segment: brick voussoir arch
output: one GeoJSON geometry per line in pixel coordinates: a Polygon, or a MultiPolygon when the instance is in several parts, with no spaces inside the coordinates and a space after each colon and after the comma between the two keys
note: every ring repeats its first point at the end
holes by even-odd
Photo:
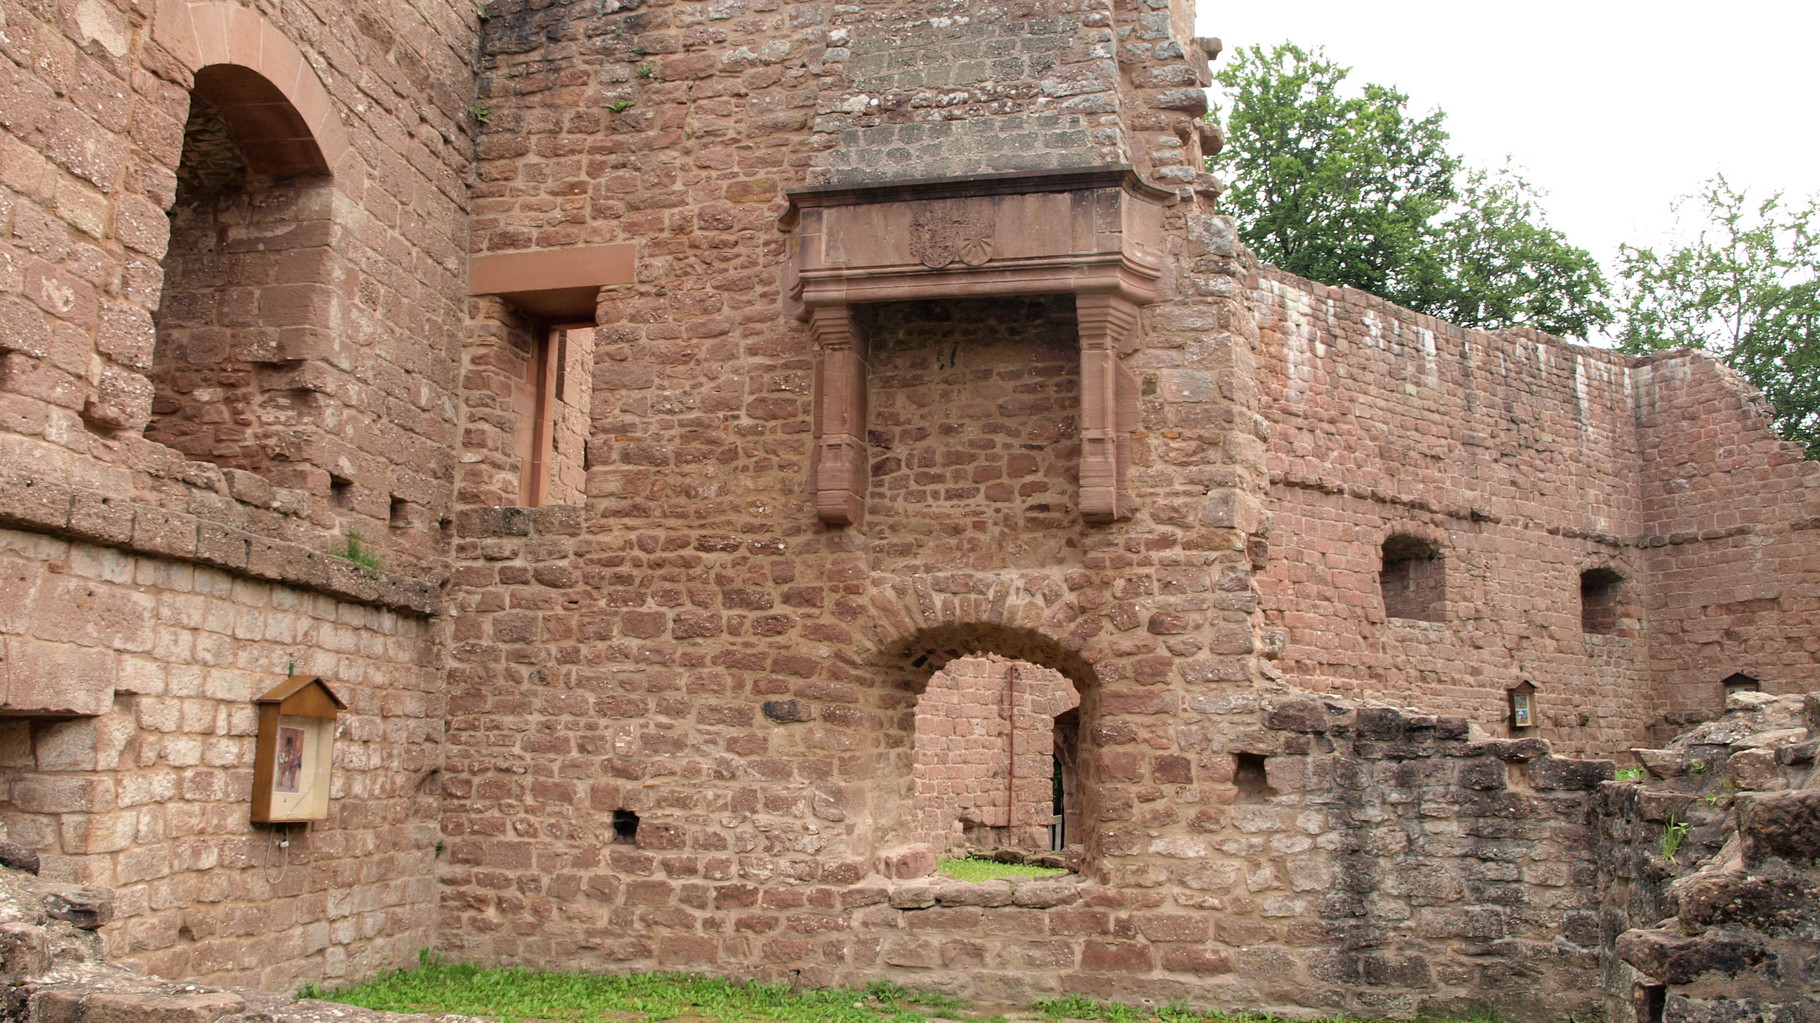
{"type": "Polygon", "coordinates": [[[1058,575],[1043,573],[1004,575],[980,573],[944,573],[906,577],[875,574],[871,579],[871,604],[876,616],[867,634],[870,649],[863,656],[876,663],[911,663],[919,670],[935,671],[955,656],[991,652],[1056,669],[1079,685],[1096,683],[1099,674],[1094,665],[1103,659],[1084,639],[1098,630],[1081,626],[1090,620],[1097,625],[1097,614],[1081,610],[1070,598],[1070,590],[1058,575]]]}
{"type": "Polygon", "coordinates": [[[231,66],[253,71],[272,85],[291,106],[307,131],[307,139],[289,140],[311,144],[320,153],[320,173],[343,171],[345,160],[359,159],[350,151],[347,135],[335,111],[335,101],[301,50],[281,29],[254,10],[226,3],[161,0],[153,27],[153,38],[193,73],[215,66],[231,66]]]}

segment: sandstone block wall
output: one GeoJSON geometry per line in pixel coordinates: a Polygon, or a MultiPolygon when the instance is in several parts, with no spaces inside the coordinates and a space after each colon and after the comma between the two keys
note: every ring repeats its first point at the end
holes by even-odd
{"type": "MultiPolygon", "coordinates": [[[[838,975],[844,892],[912,839],[915,696],[929,675],[966,653],[995,653],[1059,670],[1081,689],[1084,764],[1120,746],[1119,767],[1087,796],[1084,845],[1102,878],[1158,867],[1096,852],[1169,799],[1151,773],[1184,778],[1169,737],[1190,690],[1244,685],[1254,677],[1249,575],[1256,448],[1242,375],[1250,344],[1239,301],[1210,282],[1237,254],[1192,200],[1167,213],[1179,233],[1183,301],[1144,324],[1149,426],[1170,432],[1165,446],[1134,445],[1142,517],[1114,531],[1083,531],[1069,493],[1074,364],[1059,351],[1072,312],[1066,299],[1012,302],[984,316],[957,302],[881,311],[867,326],[883,347],[868,377],[881,398],[879,526],[845,531],[820,525],[808,490],[815,350],[790,309],[786,188],[826,177],[819,153],[845,129],[913,113],[842,112],[849,41],[925,26],[930,10],[684,4],[622,13],[564,5],[495,8],[488,23],[490,121],[481,143],[475,248],[488,253],[624,240],[639,244],[638,282],[603,290],[598,306],[586,504],[520,509],[471,504],[456,519],[444,918],[447,948],[478,959],[591,966],[712,966],[813,981],[838,975]],[[993,529],[1021,521],[1019,539],[997,543],[993,529]]],[[[1065,15],[1086,29],[1139,25],[1150,14],[1110,7],[1065,15]]],[[[1136,36],[1125,67],[1148,67],[1156,46],[1136,36]]],[[[1191,776],[1174,804],[1214,799],[1191,776]]]]}
{"type": "Polygon", "coordinates": [[[1009,10],[791,0],[547,3],[342,5],[25,0],[0,15],[0,416],[2,816],[59,874],[118,886],[114,950],[161,971],[270,986],[372,973],[430,942],[465,958],[567,968],[685,967],[823,984],[897,975],[986,996],[1055,992],[1395,1015],[1493,997],[1537,1017],[1580,1010],[1592,967],[1586,790],[1606,768],[1499,737],[1504,688],[1529,680],[1562,752],[1609,751],[1702,704],[1707,669],[1751,661],[1774,692],[1812,680],[1812,614],[1815,473],[1764,435],[1734,383],[1691,358],[1633,364],[1524,333],[1470,333],[1252,266],[1202,175],[1206,67],[1187,3],[1039,3],[1009,10]],[[859,525],[824,525],[815,491],[819,343],[801,316],[793,188],[1121,163],[1150,184],[1113,190],[1144,209],[1143,279],[1118,300],[993,266],[988,235],[962,239],[971,297],[853,306],[847,363],[874,406],[858,449],[869,485],[859,525]],[[1028,890],[930,885],[915,754],[932,676],[977,657],[1023,660],[1078,695],[1078,878],[1028,890]],[[346,699],[333,819],[295,838],[283,876],[264,861],[273,832],[246,824],[251,699],[293,667],[323,675],[346,699]],[[590,329],[467,291],[468,257],[633,244],[634,279],[599,290],[590,329]],[[1376,578],[1390,538],[1438,557],[1405,566],[1412,616],[1385,617],[1376,578]],[[555,435],[545,504],[524,508],[528,408],[555,435]],[[538,351],[569,326],[555,409],[536,412],[538,351]],[[1583,573],[1621,578],[1617,600],[1584,621],[1576,604],[1583,573]],[[356,531],[383,559],[377,572],[333,555],[356,531]],[[1100,479],[1092,524],[1081,509],[1087,446],[1100,479]],[[1373,707],[1353,697],[1426,703],[1443,717],[1373,707]],[[1775,503],[1753,519],[1727,507],[1742,492],[1775,503]],[[976,301],[1007,279],[1034,293],[976,301]]]}
{"type": "Polygon", "coordinates": [[[162,975],[287,990],[315,978],[352,978],[405,962],[434,939],[435,777],[441,728],[440,680],[433,665],[437,632],[422,619],[182,563],[5,529],[0,532],[0,561],[7,581],[0,640],[13,681],[96,694],[96,703],[53,717],[0,721],[0,764],[6,776],[0,819],[13,841],[38,851],[45,877],[113,887],[115,920],[102,932],[108,953],[162,975]],[[350,708],[339,718],[331,820],[288,831],[290,850],[278,849],[279,832],[249,825],[257,697],[293,670],[326,678],[350,708]]]}
{"type": "Polygon", "coordinates": [[[1469,332],[1353,290],[1324,287],[1267,269],[1259,274],[1254,295],[1263,340],[1260,385],[1268,400],[1274,529],[1297,540],[1280,546],[1259,581],[1266,620],[1285,637],[1281,668],[1299,684],[1316,690],[1403,701],[1462,715],[1495,734],[1508,734],[1505,691],[1526,680],[1538,687],[1539,732],[1564,750],[1606,753],[1642,737],[1656,714],[1637,609],[1647,566],[1637,547],[1643,500],[1634,483],[1640,443],[1630,413],[1630,358],[1575,346],[1527,331],[1469,332]],[[1437,551],[1443,596],[1433,622],[1389,616],[1379,585],[1386,541],[1398,535],[1420,539],[1437,551]],[[1585,632],[1581,622],[1581,572],[1604,568],[1621,576],[1619,603],[1632,609],[1609,635],[1585,632]]]}
{"type": "Polygon", "coordinates": [[[1815,725],[1820,706],[1812,694],[1776,697],[1748,692],[1731,697],[1725,715],[1677,737],[1664,748],[1638,751],[1647,774],[1638,781],[1603,785],[1597,801],[1605,983],[1609,1014],[1677,1023],[1799,1017],[1820,999],[1820,982],[1808,967],[1816,951],[1814,924],[1820,909],[1813,838],[1820,821],[1820,798],[1814,788],[1815,725]]]}
{"type": "Polygon", "coordinates": [[[18,1023],[66,1023],[71,1020],[182,1023],[448,1023],[458,1017],[394,1014],[315,1000],[293,1001],[289,994],[225,990],[149,976],[107,960],[97,929],[110,921],[114,895],[110,890],[33,877],[41,867],[23,847],[0,841],[0,910],[8,921],[0,942],[0,1015],[18,1023]]]}
{"type": "MultiPolygon", "coordinates": [[[[1027,853],[1051,852],[1051,827],[1058,822],[1057,792],[1063,805],[1079,801],[1076,714],[1059,723],[1058,716],[1079,708],[1080,696],[1061,673],[1025,662],[969,657],[954,661],[932,676],[917,703],[914,748],[914,810],[921,828],[940,856],[1005,848],[1027,853]],[[1066,767],[1054,758],[1066,757],[1066,767]]],[[[1079,831],[1078,806],[1071,815],[1079,831]]]]}
{"type": "MultiPolygon", "coordinates": [[[[423,339],[454,336],[462,316],[466,87],[475,22],[452,9],[363,16],[340,10],[282,16],[227,4],[29,4],[11,10],[6,33],[9,62],[5,231],[7,467],[50,483],[77,486],[319,550],[350,528],[388,551],[395,567],[429,568],[434,562],[434,524],[447,511],[453,365],[442,346],[423,339]],[[270,159],[305,148],[328,170],[301,192],[287,184],[270,197],[308,195],[307,210],[279,201],[221,229],[225,252],[174,254],[171,331],[201,331],[204,317],[235,335],[210,341],[228,362],[252,360],[276,378],[256,386],[230,372],[220,394],[278,391],[286,408],[250,425],[244,407],[234,427],[263,433],[266,480],[226,488],[214,471],[184,461],[206,453],[242,469],[239,435],[183,453],[143,437],[153,405],[159,309],[190,101],[197,72],[234,65],[289,104],[300,139],[271,140],[242,123],[243,145],[270,159]],[[302,272],[293,262],[325,245],[333,252],[302,272]]],[[[179,232],[180,247],[199,239],[179,232]]]]}
{"type": "Polygon", "coordinates": [[[1612,764],[1551,756],[1542,741],[1473,739],[1463,718],[1420,715],[1281,690],[1222,699],[1218,737],[1178,768],[1225,784],[1222,804],[1196,808],[1190,833],[1142,844],[1152,857],[1193,856],[1194,870],[1148,885],[1098,885],[1076,877],[1015,886],[922,882],[889,887],[885,905],[859,912],[851,953],[859,963],[918,982],[1015,1000],[1062,993],[1386,1017],[1490,1003],[1511,1017],[1559,1018],[1595,1007],[1599,929],[1589,798],[1612,764]]]}
{"type": "Polygon", "coordinates": [[[118,886],[120,915],[106,935],[110,951],[175,975],[290,988],[305,979],[361,976],[401,962],[432,940],[433,777],[440,737],[440,629],[432,620],[444,571],[438,526],[452,505],[455,351],[465,300],[466,194],[475,13],[462,6],[70,2],[9,3],[0,14],[0,505],[8,596],[0,616],[0,729],[7,738],[0,815],[45,856],[46,873],[118,886]],[[253,698],[294,668],[323,675],[351,704],[342,721],[332,819],[294,836],[289,870],[263,867],[273,830],[248,823],[253,698]],[[256,185],[170,216],[180,185],[222,171],[228,152],[256,185]],[[357,531],[385,570],[370,573],[328,553],[357,531]],[[206,94],[221,117],[186,133],[193,91],[206,94]]]}
{"type": "Polygon", "coordinates": [[[1803,459],[1799,446],[1780,439],[1769,427],[1763,401],[1729,370],[1698,355],[1672,353],[1648,358],[1637,369],[1636,404],[1642,448],[1642,488],[1647,509],[1637,541],[1651,582],[1646,598],[1648,667],[1672,735],[1675,724],[1710,716],[1723,702],[1722,680],[1738,672],[1760,681],[1763,692],[1781,694],[1812,691],[1820,680],[1820,486],[1820,463],[1803,459]]]}
{"type": "Polygon", "coordinates": [[[1770,431],[1747,386],[1709,359],[1683,353],[1633,361],[1526,331],[1468,332],[1352,290],[1327,288],[1265,269],[1254,292],[1263,341],[1275,529],[1299,541],[1281,546],[1259,581],[1267,620],[1284,638],[1283,670],[1300,684],[1322,691],[1419,701],[1425,707],[1459,712],[1500,735],[1508,728],[1505,691],[1526,680],[1538,687],[1539,732],[1567,751],[1616,751],[1719,712],[1724,678],[1743,671],[1772,692],[1799,691],[1812,682],[1816,661],[1806,616],[1816,597],[1811,570],[1820,472],[1770,431]],[[1386,540],[1408,536],[1436,550],[1441,599],[1432,621],[1395,617],[1381,590],[1386,540]],[[1593,570],[1618,580],[1596,625],[1582,621],[1582,574],[1593,570]]]}

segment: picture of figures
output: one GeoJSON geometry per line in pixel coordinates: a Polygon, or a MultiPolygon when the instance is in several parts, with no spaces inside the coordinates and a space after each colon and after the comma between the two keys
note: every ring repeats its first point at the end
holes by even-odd
{"type": "Polygon", "coordinates": [[[295,727],[280,727],[274,788],[275,792],[293,794],[300,792],[305,739],[304,729],[295,727]]]}

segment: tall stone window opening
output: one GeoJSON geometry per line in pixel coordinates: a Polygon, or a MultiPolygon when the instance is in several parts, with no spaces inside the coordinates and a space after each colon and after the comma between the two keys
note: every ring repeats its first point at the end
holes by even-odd
{"type": "Polygon", "coordinates": [[[326,163],[300,114],[271,82],[248,68],[217,64],[197,72],[179,167],[152,363],[153,405],[145,436],[179,450],[186,458],[264,474],[275,483],[326,495],[328,479],[317,466],[327,461],[322,430],[330,385],[309,363],[332,352],[340,324],[339,263],[333,251],[333,192],[326,163]]]}
{"type": "Polygon", "coordinates": [[[592,400],[594,325],[570,320],[552,323],[498,297],[481,297],[481,315],[470,322],[464,381],[467,423],[462,435],[465,451],[458,498],[464,503],[526,506],[584,503],[586,490],[586,453],[592,400]]]}
{"type": "Polygon", "coordinates": [[[581,504],[585,494],[584,456],[588,424],[593,326],[556,326],[534,331],[529,338],[531,350],[523,360],[524,378],[513,392],[514,452],[521,468],[518,505],[581,504]]]}
{"type": "Polygon", "coordinates": [[[1425,539],[1397,533],[1383,543],[1380,585],[1385,611],[1388,617],[1431,622],[1443,622],[1445,594],[1444,560],[1437,549],[1425,539]]]}
{"type": "Polygon", "coordinates": [[[1623,578],[1611,568],[1594,568],[1580,573],[1580,599],[1582,631],[1587,634],[1610,635],[1618,631],[1621,618],[1621,600],[1623,593],[1623,578]]]}

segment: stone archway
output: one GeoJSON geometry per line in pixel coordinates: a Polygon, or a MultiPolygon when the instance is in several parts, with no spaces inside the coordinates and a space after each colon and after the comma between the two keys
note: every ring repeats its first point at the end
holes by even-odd
{"type": "Polygon", "coordinates": [[[1070,840],[1088,861],[1097,853],[1091,823],[1097,751],[1090,734],[1099,706],[1098,673],[1089,657],[1041,627],[1040,601],[1012,580],[980,578],[975,592],[938,598],[925,579],[906,581],[897,609],[919,622],[880,644],[871,660],[899,681],[878,690],[884,726],[871,801],[873,849],[922,845],[945,854],[962,848],[969,820],[987,830],[975,832],[975,845],[1047,852],[1053,815],[1053,771],[1057,715],[1072,711],[1077,722],[1072,753],[1075,834],[1070,840]],[[963,783],[974,791],[964,799],[939,798],[936,767],[953,768],[970,756],[981,761],[963,783]],[[978,710],[975,733],[954,742],[932,741],[942,715],[959,714],[963,705],[978,710]],[[1021,674],[1007,686],[1004,680],[1007,669],[1021,674]],[[1022,736],[1023,748],[1013,745],[1012,735],[1022,736]]]}
{"type": "Polygon", "coordinates": [[[350,256],[337,248],[337,173],[360,174],[329,94],[303,53],[278,27],[254,11],[232,5],[170,1],[160,7],[153,36],[194,74],[187,120],[155,331],[145,435],[194,460],[261,474],[274,484],[310,491],[336,508],[377,518],[390,515],[377,492],[356,493],[356,469],[340,453],[339,430],[345,414],[323,367],[346,369],[354,316],[343,288],[350,256]]]}
{"type": "Polygon", "coordinates": [[[345,162],[359,159],[350,150],[346,133],[335,113],[334,101],[304,54],[283,32],[256,11],[227,3],[190,3],[185,0],[161,0],[154,21],[153,38],[194,74],[212,67],[229,67],[258,76],[271,91],[258,87],[224,109],[224,116],[238,128],[275,143],[261,159],[269,161],[261,169],[268,173],[340,173],[345,162]],[[280,98],[290,113],[274,109],[280,98]]]}
{"type": "MultiPolygon", "coordinates": [[[[1072,682],[1059,671],[1023,661],[990,654],[956,659],[932,676],[917,703],[913,763],[913,806],[919,830],[930,837],[938,855],[1003,850],[1032,855],[1051,851],[1060,801],[1056,798],[1059,715],[1077,710],[1081,698],[1072,682]]],[[[1076,751],[1067,749],[1071,766],[1076,751]]]]}

